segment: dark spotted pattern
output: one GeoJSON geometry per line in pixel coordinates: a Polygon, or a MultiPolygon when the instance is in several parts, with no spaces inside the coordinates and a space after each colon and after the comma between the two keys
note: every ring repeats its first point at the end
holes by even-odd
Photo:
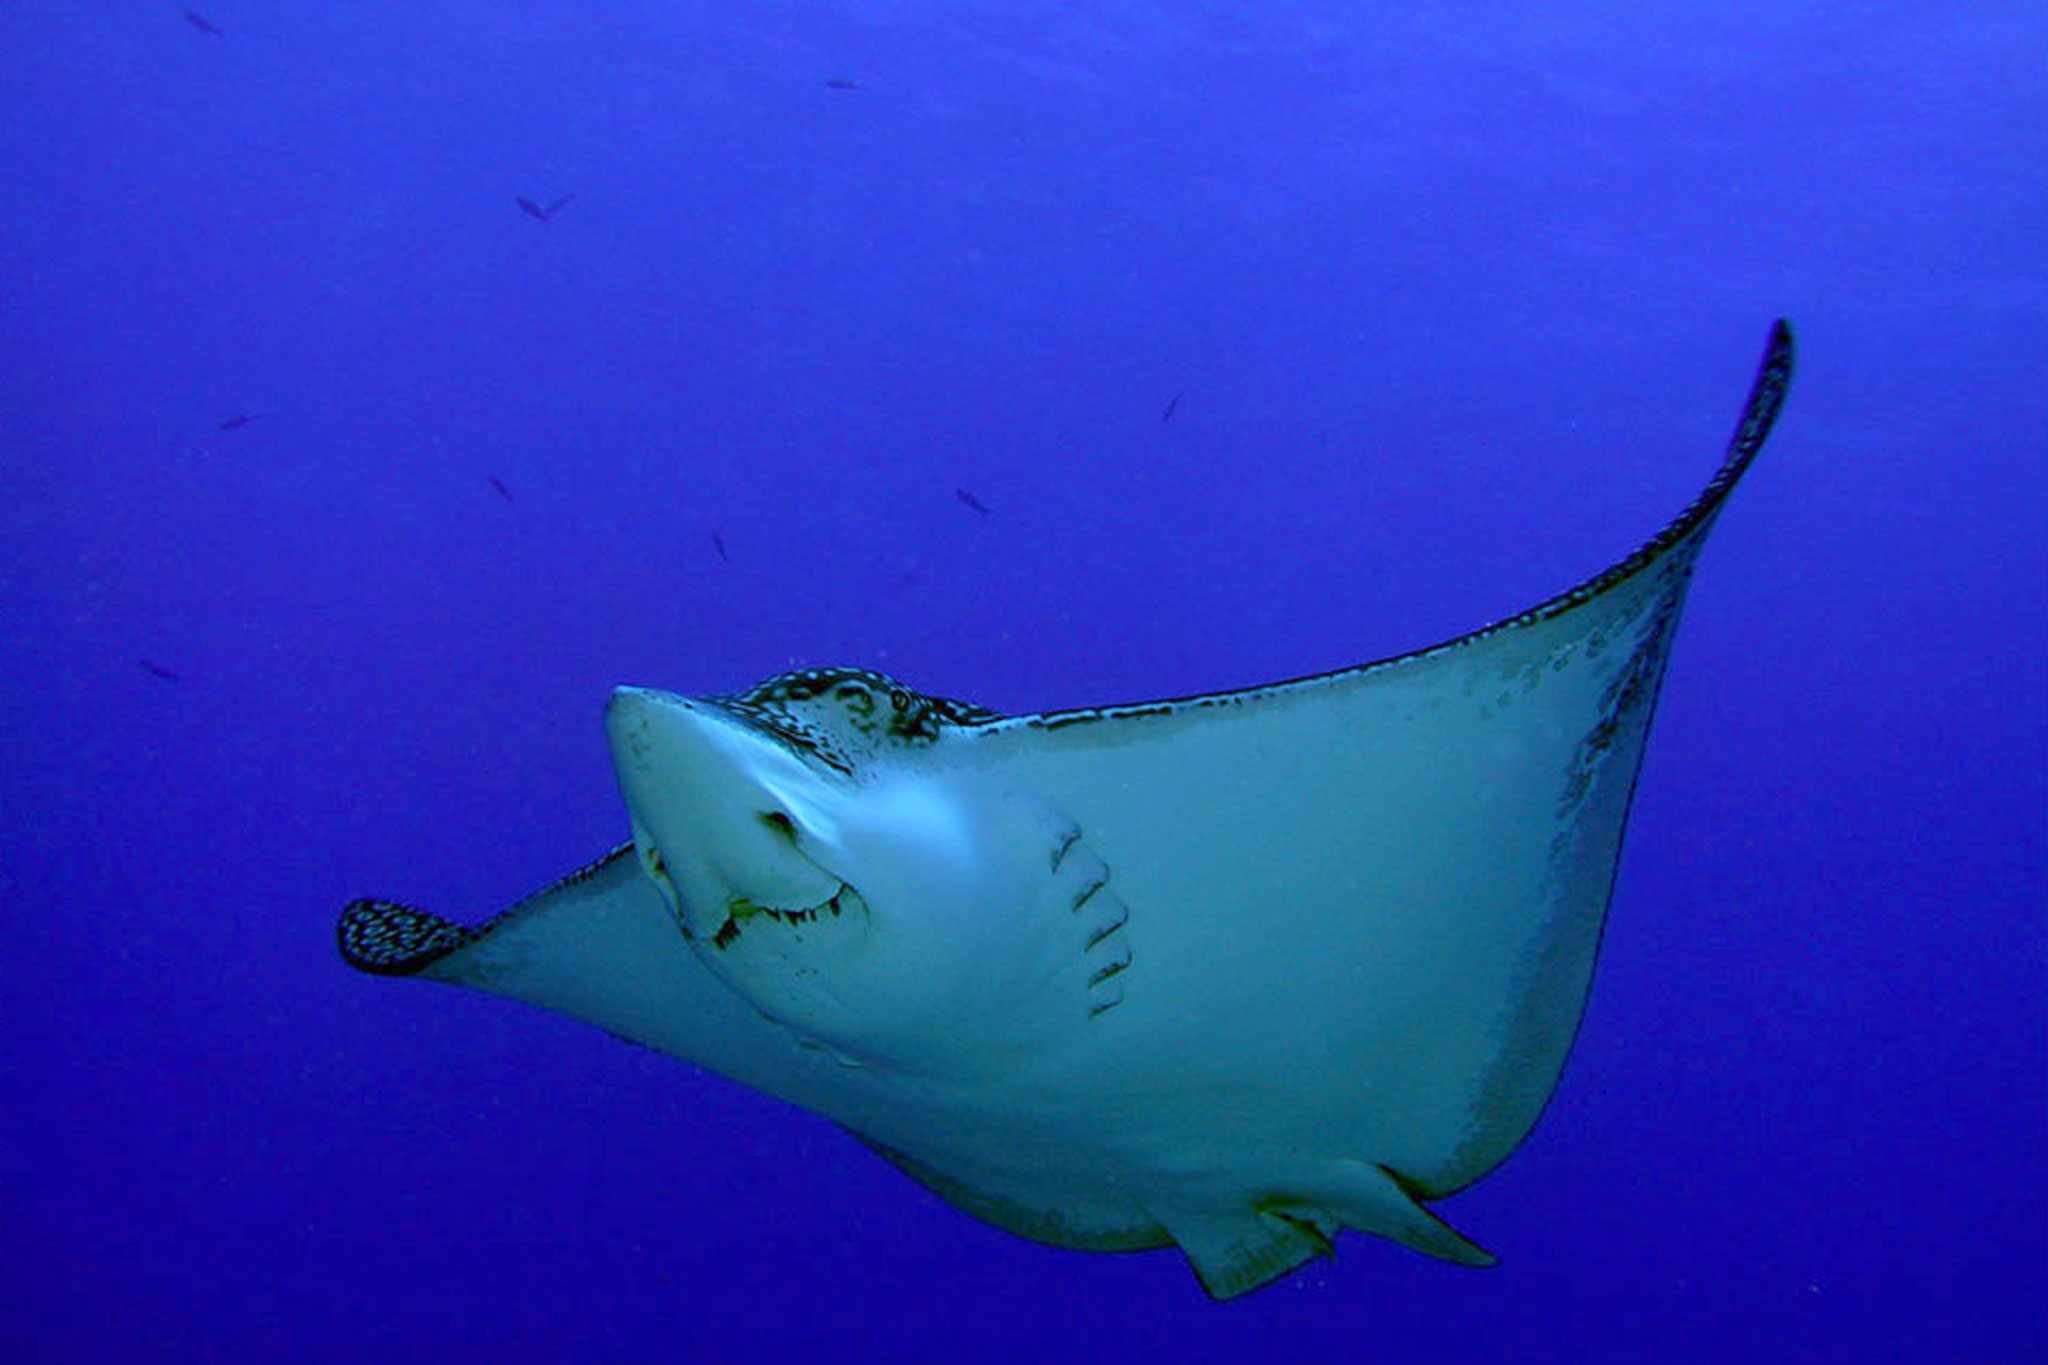
{"type": "Polygon", "coordinates": [[[413,974],[476,938],[478,931],[395,902],[360,898],[346,906],[337,930],[341,954],[350,965],[368,973],[397,976],[413,974]]]}
{"type": "Polygon", "coordinates": [[[633,855],[634,846],[629,842],[538,891],[481,924],[465,926],[404,904],[379,899],[358,899],[347,904],[336,930],[343,959],[359,970],[379,975],[404,976],[421,973],[457,950],[471,945],[544,905],[561,891],[592,879],[633,855]]]}
{"type": "Polygon", "coordinates": [[[1002,718],[996,712],[968,703],[925,695],[886,675],[849,666],[792,671],[766,679],[742,694],[708,699],[793,748],[840,771],[852,774],[856,763],[894,749],[916,748],[935,742],[946,728],[982,725],[1002,718]]]}
{"type": "MultiPolygon", "coordinates": [[[[1654,706],[1682,602],[1681,589],[1662,593],[1654,614],[1647,623],[1641,640],[1626,664],[1608,684],[1601,698],[1599,721],[1583,736],[1573,756],[1557,811],[1561,829],[1569,827],[1575,811],[1593,787],[1618,737],[1628,731],[1631,720],[1645,707],[1654,706]]],[[[1667,565],[1665,571],[1681,581],[1690,574],[1693,550],[1686,551],[1675,565],[1667,565]]],[[[1636,729],[1637,734],[1647,734],[1647,722],[1636,729]]]]}

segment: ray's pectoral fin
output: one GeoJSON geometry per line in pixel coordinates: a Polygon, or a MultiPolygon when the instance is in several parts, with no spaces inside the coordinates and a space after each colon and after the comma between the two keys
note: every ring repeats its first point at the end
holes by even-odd
{"type": "Polygon", "coordinates": [[[353,968],[378,975],[425,978],[475,988],[574,1013],[565,1000],[583,993],[580,978],[589,971],[617,967],[622,956],[669,942],[673,923],[639,871],[629,843],[535,893],[481,924],[466,926],[400,902],[363,898],[347,905],[336,929],[342,957],[353,968]]]}
{"type": "Polygon", "coordinates": [[[429,968],[472,940],[478,931],[399,902],[364,898],[347,903],[337,927],[338,944],[346,964],[368,974],[401,977],[430,974],[429,968]]]}
{"type": "Polygon", "coordinates": [[[642,873],[630,843],[523,899],[484,923],[469,927],[390,900],[359,899],[346,906],[337,929],[341,953],[348,965],[373,974],[433,980],[515,999],[592,1023],[621,1038],[695,1060],[732,1048],[745,1063],[762,1047],[752,1012],[711,980],[699,966],[657,891],[642,873]]]}

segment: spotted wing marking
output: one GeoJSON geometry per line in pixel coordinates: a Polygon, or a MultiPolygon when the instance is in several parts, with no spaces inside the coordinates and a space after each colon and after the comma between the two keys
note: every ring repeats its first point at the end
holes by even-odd
{"type": "Polygon", "coordinates": [[[563,889],[589,879],[620,858],[632,855],[635,847],[628,843],[527,897],[480,925],[466,926],[398,902],[376,899],[358,899],[347,904],[337,926],[338,947],[348,964],[367,973],[390,976],[415,976],[455,951],[486,937],[563,889]]]}

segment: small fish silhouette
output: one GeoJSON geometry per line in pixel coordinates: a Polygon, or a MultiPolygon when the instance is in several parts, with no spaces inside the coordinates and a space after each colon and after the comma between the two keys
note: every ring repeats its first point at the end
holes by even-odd
{"type": "Polygon", "coordinates": [[[713,546],[722,562],[730,562],[726,546],[720,534],[712,532],[711,539],[713,546]]]}
{"type": "Polygon", "coordinates": [[[1172,420],[1182,396],[1181,392],[1176,392],[1169,401],[1162,412],[1161,421],[1166,422],[1172,420]]]}
{"type": "Polygon", "coordinates": [[[247,413],[237,413],[217,422],[217,430],[225,432],[238,430],[248,425],[256,419],[256,415],[247,413]]]}
{"type": "Polygon", "coordinates": [[[181,681],[180,675],[173,671],[148,659],[139,659],[138,663],[143,670],[154,677],[161,680],[174,683],[181,681]]]}
{"type": "Polygon", "coordinates": [[[563,195],[544,206],[525,196],[515,196],[515,201],[519,208],[530,216],[540,221],[548,221],[561,209],[571,201],[573,195],[563,195]]]}
{"type": "Polygon", "coordinates": [[[985,505],[971,492],[963,488],[956,488],[955,493],[958,500],[984,518],[992,515],[992,509],[985,505]]]}
{"type": "Polygon", "coordinates": [[[190,25],[202,32],[216,36],[224,36],[224,30],[204,16],[189,8],[183,11],[183,16],[190,25]]]}
{"type": "Polygon", "coordinates": [[[849,78],[843,77],[832,77],[826,79],[823,83],[826,88],[845,91],[856,90],[860,88],[857,82],[849,78]]]}
{"type": "Polygon", "coordinates": [[[505,483],[496,475],[487,476],[490,485],[508,505],[514,505],[514,500],[505,483]]]}

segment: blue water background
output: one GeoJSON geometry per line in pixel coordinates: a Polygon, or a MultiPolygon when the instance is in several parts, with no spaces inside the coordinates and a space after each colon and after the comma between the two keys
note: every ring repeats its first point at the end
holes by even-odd
{"type": "Polygon", "coordinates": [[[1375,5],[457,2],[285,6],[203,0],[208,33],[171,5],[20,0],[0,13],[0,1359],[11,1361],[2039,1361],[2048,1347],[2043,835],[2048,736],[2048,18],[2039,4],[1375,5]],[[565,1020],[484,996],[352,976],[331,941],[340,904],[373,893],[481,916],[624,837],[599,716],[614,682],[726,691],[795,664],[858,663],[1006,711],[1226,689],[1403,651],[1515,611],[1615,561],[1683,506],[1714,467],[1772,317],[1799,325],[1803,362],[1784,422],[1709,545],[1657,718],[1589,1017],[1555,1105],[1516,1158],[1442,1211],[1504,1262],[1467,1272],[1367,1238],[1247,1301],[1212,1306],[1176,1255],[1093,1256],[1032,1246],[948,1209],[825,1123],[565,1020]],[[575,196],[545,223],[513,202],[575,196]]]}

